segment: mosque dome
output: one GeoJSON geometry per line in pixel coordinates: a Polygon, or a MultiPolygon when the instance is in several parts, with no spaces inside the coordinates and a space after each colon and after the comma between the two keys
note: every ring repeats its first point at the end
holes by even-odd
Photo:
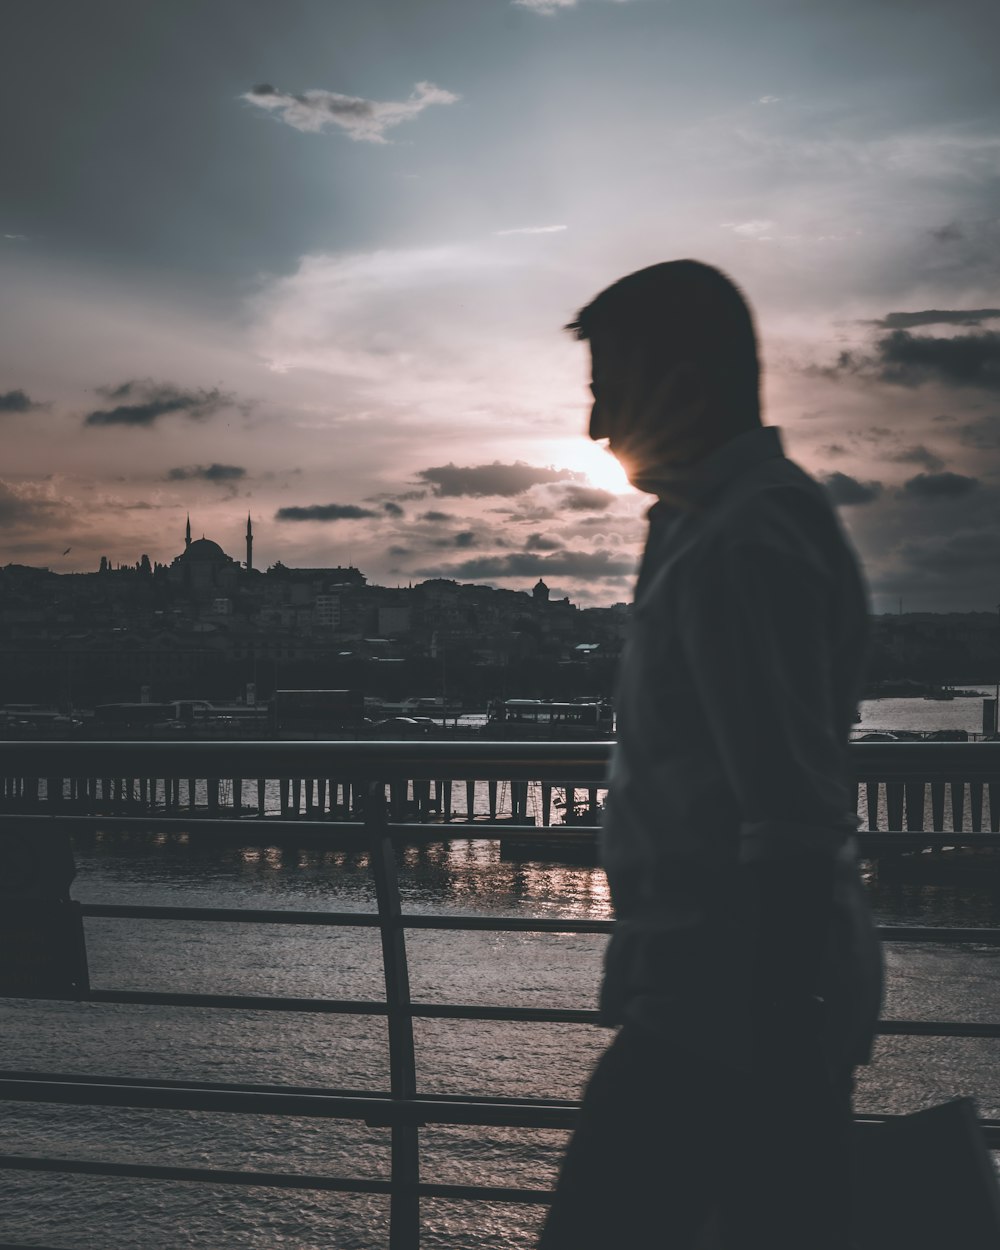
{"type": "Polygon", "coordinates": [[[183,558],[188,561],[201,562],[226,562],[230,559],[218,544],[204,537],[193,541],[183,554],[183,558]]]}

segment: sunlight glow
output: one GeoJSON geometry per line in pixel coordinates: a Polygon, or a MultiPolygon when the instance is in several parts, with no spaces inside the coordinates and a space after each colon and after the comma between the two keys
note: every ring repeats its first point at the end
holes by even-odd
{"type": "Polygon", "coordinates": [[[591,485],[618,495],[634,495],[638,493],[629,483],[620,464],[604,447],[582,436],[578,438],[557,440],[540,447],[541,456],[540,463],[549,463],[558,468],[566,468],[585,474],[591,485]]]}

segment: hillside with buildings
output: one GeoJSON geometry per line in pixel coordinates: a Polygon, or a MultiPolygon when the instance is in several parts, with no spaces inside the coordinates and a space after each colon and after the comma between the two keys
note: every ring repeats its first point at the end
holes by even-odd
{"type": "Polygon", "coordinates": [[[348,687],[383,696],[438,695],[479,705],[496,696],[569,697],[579,692],[609,694],[628,615],[626,605],[579,609],[567,599],[553,599],[543,581],[522,592],[435,578],[409,587],[374,587],[356,567],[289,568],[278,561],[263,571],[254,567],[252,529],[248,518],[245,560],[238,562],[207,536],[192,540],[189,521],[182,550],[169,564],[151,563],[145,554],[134,564],[114,564],[105,556],[96,572],[59,575],[43,568],[12,564],[0,569],[0,702],[31,700],[85,708],[104,701],[195,697],[223,699],[244,698],[248,683],[262,699],[280,687],[348,687]]]}

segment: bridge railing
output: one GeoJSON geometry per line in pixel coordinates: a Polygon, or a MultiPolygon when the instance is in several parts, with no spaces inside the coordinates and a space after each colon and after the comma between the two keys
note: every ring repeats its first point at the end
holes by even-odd
{"type": "MultiPolygon", "coordinates": [[[[11,1154],[0,1155],[0,1166],[13,1170],[389,1195],[391,1250],[417,1250],[422,1197],[544,1204],[547,1190],[438,1183],[420,1177],[420,1128],[432,1124],[549,1128],[572,1128],[577,1104],[559,1099],[446,1096],[421,1093],[416,1074],[413,1021],[418,1018],[597,1024],[596,1011],[563,1008],[446,1004],[412,999],[405,934],[416,929],[557,933],[605,933],[609,920],[404,914],[396,871],[398,847],[452,838],[489,838],[513,833],[575,844],[596,835],[596,826],[573,823],[576,790],[587,795],[583,813],[596,811],[609,751],[608,743],[118,743],[6,743],[0,756],[0,851],[57,845],[74,832],[122,828],[198,832],[203,836],[343,845],[345,839],[367,850],[378,908],[371,913],[73,904],[81,917],[378,928],[381,940],[385,998],[362,1000],[91,989],[84,978],[69,995],[89,1002],[370,1016],[386,1020],[389,1042],[389,1089],[381,1092],[18,1071],[0,1072],[0,1098],[24,1102],[350,1119],[391,1130],[390,1175],[374,1179],[11,1154]],[[465,819],[451,819],[449,788],[465,783],[465,819]],[[552,789],[564,791],[567,823],[552,825],[552,789]],[[261,801],[251,814],[242,800],[244,778],[252,778],[261,801]],[[545,823],[529,824],[528,795],[533,784],[545,823]],[[496,802],[496,786],[506,786],[511,801],[504,811],[496,802]],[[269,783],[278,782],[277,816],[269,810],[269,783]],[[485,813],[481,815],[477,783],[486,786],[485,813]]],[[[916,851],[929,846],[999,846],[1000,743],[868,743],[851,745],[850,754],[863,800],[877,787],[859,843],[862,855],[916,851]]],[[[883,1020],[882,1034],[1000,1039],[1000,1021],[883,1020]]],[[[1000,944],[1000,929],[884,927],[885,941],[1000,944]]],[[[1000,1122],[983,1121],[988,1143],[1000,1150],[1000,1122]]],[[[869,1129],[893,1117],[865,1116],[859,1122],[869,1129]]]]}

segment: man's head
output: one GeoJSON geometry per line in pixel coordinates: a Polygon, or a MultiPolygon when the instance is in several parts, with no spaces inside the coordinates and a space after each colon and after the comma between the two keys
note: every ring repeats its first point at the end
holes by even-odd
{"type": "Polygon", "coordinates": [[[591,344],[594,403],[589,432],[593,439],[605,439],[636,485],[662,471],[693,465],[731,438],[760,423],[759,372],[755,332],[750,310],[739,290],[722,272],[694,260],[661,263],[628,275],[603,291],[566,327],[591,344]]]}

